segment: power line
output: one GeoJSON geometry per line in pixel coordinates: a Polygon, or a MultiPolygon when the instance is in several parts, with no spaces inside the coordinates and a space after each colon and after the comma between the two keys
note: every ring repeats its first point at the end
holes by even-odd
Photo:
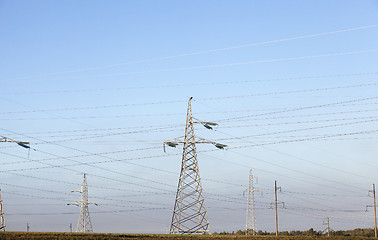
{"type": "MultiPolygon", "coordinates": [[[[363,110],[360,110],[332,112],[320,113],[307,114],[293,115],[280,116],[268,117],[258,118],[244,119],[231,121],[233,122],[252,121],[271,120],[281,119],[292,118],[312,117],[323,116],[335,115],[339,115],[359,113],[373,112],[378,111],[378,109],[367,109],[363,110]]],[[[235,125],[237,126],[232,126],[235,127],[252,126],[254,125],[235,125]]],[[[226,129],[229,126],[225,126],[226,129]]]]}
{"type": "MultiPolygon", "coordinates": [[[[331,167],[317,162],[302,158],[295,156],[291,154],[286,153],[275,149],[270,148],[266,146],[262,145],[261,147],[262,147],[270,151],[272,151],[289,157],[292,158],[307,162],[317,166],[323,167],[327,169],[329,169],[346,174],[349,176],[357,176],[361,178],[370,179],[368,180],[372,179],[366,176],[362,175],[361,175],[347,171],[343,170],[343,169],[331,167]]],[[[233,135],[222,132],[220,133],[222,133],[229,136],[233,136],[233,135]]]]}
{"type": "MultiPolygon", "coordinates": [[[[53,190],[50,190],[42,188],[37,188],[28,186],[24,186],[13,184],[5,183],[1,183],[2,185],[9,186],[13,188],[19,188],[43,192],[51,194],[51,193],[56,194],[60,194],[70,196],[75,196],[74,194],[65,192],[61,192],[53,190]]],[[[154,202],[134,201],[122,199],[123,200],[119,200],[112,198],[100,196],[92,196],[92,198],[104,200],[109,201],[124,202],[136,204],[155,205],[162,205],[166,206],[167,204],[158,203],[154,202]]],[[[52,199],[50,198],[46,198],[43,196],[29,195],[25,195],[27,196],[31,196],[36,198],[47,199],[52,199]]],[[[69,182],[69,184],[77,186],[77,185],[78,184],[69,182]]],[[[98,187],[101,189],[107,189],[104,187],[98,187]]],[[[62,199],[60,198],[51,198],[54,199],[62,199]]],[[[62,201],[67,201],[63,199],[62,201]]]]}
{"type": "MultiPolygon", "coordinates": [[[[160,148],[160,146],[158,147],[151,147],[135,149],[122,150],[116,151],[106,152],[96,153],[80,154],[82,155],[67,156],[67,158],[80,158],[84,157],[100,155],[104,155],[120,153],[149,150],[156,149],[160,148]]],[[[46,158],[42,159],[34,160],[20,156],[14,154],[2,152],[0,152],[0,153],[19,158],[24,159],[26,159],[26,161],[12,162],[6,163],[2,163],[2,165],[8,165],[15,164],[26,163],[35,162],[40,163],[44,161],[57,160],[63,158],[59,156],[52,158],[46,158]]],[[[125,161],[136,160],[138,159],[129,158],[131,159],[127,159],[119,160],[120,161],[125,161]]],[[[101,163],[105,163],[103,162],[98,162],[101,163]]],[[[1,169],[0,171],[1,173],[1,169]]]]}
{"type": "MultiPolygon", "coordinates": [[[[296,177],[292,175],[284,174],[277,172],[276,172],[269,170],[258,168],[254,166],[252,167],[256,170],[274,175],[275,176],[279,176],[295,180],[299,182],[305,182],[323,187],[324,187],[345,192],[345,190],[338,188],[333,187],[335,186],[331,186],[328,184],[323,184],[319,182],[314,182],[307,179],[296,177]]],[[[236,154],[246,157],[246,158],[255,160],[270,164],[270,165],[274,165],[278,167],[282,168],[282,166],[277,164],[271,163],[267,161],[253,156],[240,153],[228,149],[228,151],[234,152],[236,154]]],[[[217,161],[221,160],[222,161],[230,163],[228,164],[237,165],[246,168],[250,169],[252,166],[239,163],[233,160],[234,161],[227,160],[212,156],[203,154],[202,155],[212,158],[216,159],[217,161]]],[[[286,167],[283,167],[283,168],[296,172],[297,170],[286,167]]],[[[321,178],[316,176],[315,176],[315,178],[321,178]]],[[[303,175],[308,175],[304,173],[303,173],[303,175]]]]}
{"type": "Polygon", "coordinates": [[[324,54],[296,57],[276,58],[274,59],[260,60],[241,62],[227,63],[223,64],[201,65],[194,66],[175,68],[171,68],[156,70],[148,70],[144,71],[128,72],[116,74],[101,75],[97,77],[107,77],[122,76],[135,74],[158,73],[176,71],[182,71],[195,70],[215,68],[228,67],[248,65],[263,63],[272,63],[289,61],[304,60],[314,59],[326,57],[346,56],[351,55],[367,53],[374,53],[378,52],[378,49],[370,49],[366,50],[362,50],[345,52],[340,52],[324,54]]]}
{"type": "MultiPolygon", "coordinates": [[[[40,167],[37,169],[50,168],[62,168],[67,170],[76,172],[80,172],[80,171],[72,169],[67,168],[67,167],[80,165],[84,165],[88,166],[102,170],[109,172],[118,174],[131,177],[138,179],[143,179],[150,182],[156,183],[158,182],[147,179],[130,175],[123,172],[116,171],[97,166],[95,166],[91,163],[82,162],[70,159],[65,157],[61,157],[61,158],[66,159],[70,161],[75,162],[75,164],[67,165],[62,165],[62,166],[50,164],[42,162],[42,164],[47,165],[46,167],[40,167]]],[[[122,182],[124,183],[131,184],[128,182],[122,181],[115,179],[98,175],[91,174],[92,176],[96,176],[105,179],[122,182]]],[[[165,192],[165,189],[156,188],[149,185],[145,185],[133,183],[133,185],[150,188],[160,190],[164,190],[165,192]]],[[[101,155],[96,155],[105,158],[109,159],[108,160],[107,162],[112,161],[118,161],[122,162],[122,160],[116,159],[109,157],[101,155]]],[[[81,152],[89,154],[89,152],[84,151],[70,147],[65,146],[61,145],[57,145],[63,147],[81,152]]],[[[52,156],[59,157],[57,155],[46,152],[40,150],[38,151],[52,156]]],[[[168,184],[161,183],[160,184],[166,185],[168,184]]],[[[20,170],[23,171],[27,169],[25,169],[20,170]]],[[[3,130],[8,131],[8,130],[3,129],[3,130]]],[[[149,167],[144,166],[144,167],[149,168],[149,167]]],[[[132,164],[135,165],[139,165],[137,164],[132,164]]],[[[127,164],[131,164],[133,163],[129,163],[127,164]]],[[[33,170],[31,169],[29,168],[29,170],[33,170]]]]}
{"type": "Polygon", "coordinates": [[[344,101],[336,102],[310,106],[302,107],[287,109],[279,111],[250,115],[230,118],[217,120],[216,122],[227,122],[231,121],[233,122],[237,120],[263,116],[277,114],[289,112],[304,110],[320,108],[338,105],[342,104],[359,102],[364,101],[375,99],[378,99],[378,96],[373,96],[375,97],[371,97],[356,99],[344,101]]]}
{"type": "MultiPolygon", "coordinates": [[[[75,111],[80,110],[99,109],[113,108],[128,107],[142,106],[149,105],[155,105],[166,104],[181,103],[186,101],[180,100],[175,100],[173,101],[168,101],[154,102],[142,103],[126,104],[108,105],[100,106],[84,107],[64,108],[58,109],[38,110],[34,110],[18,112],[8,112],[4,114],[17,113],[25,113],[44,112],[64,111],[75,111]]],[[[0,97],[1,98],[7,100],[9,100],[3,97],[0,97]]]]}
{"type": "MultiPolygon", "coordinates": [[[[118,161],[125,162],[125,158],[121,160],[107,157],[110,160],[104,161],[100,161],[96,162],[86,163],[75,161],[75,164],[57,165],[46,164],[49,166],[24,169],[9,170],[1,171],[7,173],[15,171],[35,170],[39,169],[54,168],[62,168],[68,170],[73,171],[72,169],[68,169],[66,168],[72,166],[85,165],[92,166],[92,164],[94,164],[110,162],[118,161]]],[[[149,181],[155,183],[157,183],[168,186],[172,186],[171,185],[159,182],[155,180],[150,180],[122,173],[122,175],[123,175],[135,178],[142,180],[149,181]]],[[[135,159],[142,159],[151,158],[162,157],[166,157],[166,155],[159,155],[155,156],[144,157],[136,158],[132,158],[135,159]]],[[[148,168],[156,170],[163,171],[159,169],[140,165],[139,164],[127,163],[134,165],[148,168]]],[[[39,152],[41,152],[49,155],[53,155],[59,158],[68,158],[66,157],[62,157],[54,155],[49,153],[43,152],[39,150],[39,152]]],[[[102,177],[103,178],[118,181],[120,180],[117,180],[106,177],[95,175],[92,174],[92,176],[102,177]]],[[[147,187],[143,185],[134,183],[133,185],[142,186],[147,187]]],[[[90,154],[92,155],[96,155],[104,157],[106,157],[98,154],[90,154]]],[[[160,190],[162,190],[161,189],[148,186],[148,187],[160,190]]],[[[120,173],[110,170],[106,170],[111,172],[120,173]]],[[[130,183],[122,181],[121,182],[130,184],[130,183]]],[[[70,161],[74,161],[70,159],[69,159],[70,161]]],[[[99,168],[105,170],[107,169],[99,168]]],[[[81,151],[84,152],[86,151],[81,151]]]]}
{"type": "Polygon", "coordinates": [[[310,34],[275,40],[257,42],[253,43],[223,48],[220,48],[208,50],[176,55],[140,60],[132,61],[121,63],[109,65],[98,66],[96,67],[84,68],[67,71],[63,71],[52,73],[48,73],[37,75],[25,77],[2,80],[4,81],[17,80],[21,80],[39,77],[45,77],[59,75],[82,72],[97,70],[102,69],[112,68],[126,65],[151,62],[166,60],[182,57],[193,56],[198,55],[218,52],[236,49],[255,46],[282,42],[301,39],[334,34],[359,30],[375,28],[378,27],[378,25],[369,25],[367,26],[363,26],[352,28],[344,29],[333,31],[320,33],[310,34]]]}
{"type": "MultiPolygon", "coordinates": [[[[351,120],[370,119],[378,119],[378,116],[368,116],[366,117],[362,117],[344,118],[332,119],[312,120],[304,121],[284,122],[279,122],[260,124],[253,124],[245,125],[229,126],[225,126],[221,128],[233,128],[252,127],[268,126],[281,125],[290,125],[316,123],[326,122],[343,121],[351,120]]],[[[282,118],[286,118],[285,116],[282,118]]],[[[378,110],[378,109],[376,110],[377,112],[378,110]]]]}
{"type": "Polygon", "coordinates": [[[169,124],[171,125],[154,125],[144,126],[146,125],[141,126],[127,127],[107,128],[87,129],[67,130],[54,131],[40,132],[42,131],[36,132],[26,133],[24,134],[35,135],[45,134],[60,133],[68,133],[87,132],[107,131],[121,130],[130,129],[147,129],[147,131],[153,130],[156,129],[170,128],[180,126],[183,124],[179,124],[175,125],[169,124]]]}
{"type": "Polygon", "coordinates": [[[290,140],[280,141],[266,143],[251,145],[237,146],[232,148],[240,148],[255,147],[259,146],[270,145],[286,143],[299,142],[306,141],[317,140],[321,139],[337,137],[342,136],[350,136],[354,135],[367,134],[374,133],[378,132],[378,130],[367,130],[369,131],[351,132],[347,133],[343,133],[328,135],[319,136],[307,138],[290,140]]]}
{"type": "Polygon", "coordinates": [[[206,82],[202,81],[199,83],[172,84],[164,85],[158,84],[160,85],[154,85],[134,87],[106,89],[106,88],[91,89],[87,88],[83,89],[72,89],[49,91],[33,91],[25,92],[27,91],[21,92],[7,92],[3,94],[7,94],[19,95],[26,94],[40,94],[63,93],[81,93],[85,92],[108,91],[119,91],[141,89],[173,88],[178,87],[201,86],[219,84],[226,85],[245,84],[259,82],[286,81],[310,79],[331,78],[342,77],[361,76],[374,75],[378,74],[378,72],[361,72],[359,73],[346,73],[340,74],[318,75],[310,76],[288,77],[284,77],[268,79],[250,80],[237,80],[227,81],[219,82],[221,81],[211,82],[206,82]]]}
{"type": "MultiPolygon", "coordinates": [[[[49,213],[14,213],[8,214],[6,215],[13,216],[37,216],[56,215],[75,215],[78,213],[76,212],[53,212],[49,213]]],[[[100,214],[113,213],[126,212],[145,211],[160,210],[164,210],[168,208],[140,208],[138,209],[134,208],[130,208],[132,209],[122,210],[104,211],[93,211],[90,213],[95,214],[100,214]]]]}
{"type": "Polygon", "coordinates": [[[346,194],[348,195],[332,194],[317,193],[309,192],[298,192],[285,190],[285,191],[282,192],[284,193],[297,194],[302,195],[317,196],[334,197],[341,197],[345,198],[352,197],[364,197],[364,198],[367,196],[361,195],[356,195],[346,194]]]}
{"type": "Polygon", "coordinates": [[[299,93],[314,92],[321,91],[325,91],[341,89],[357,88],[362,87],[366,87],[377,86],[378,84],[378,83],[370,83],[368,84],[363,84],[344,86],[329,87],[323,88],[303,89],[298,90],[286,91],[272,92],[266,93],[262,93],[243,95],[235,96],[221,97],[203,98],[199,98],[200,101],[218,100],[221,99],[240,98],[251,97],[263,96],[278,95],[286,94],[299,93]]]}
{"type": "Polygon", "coordinates": [[[258,136],[262,136],[273,135],[278,134],[295,132],[312,130],[319,129],[321,129],[333,127],[337,127],[351,125],[356,124],[369,123],[378,121],[378,119],[372,119],[368,120],[352,122],[342,123],[327,125],[299,129],[295,129],[282,131],[266,133],[264,133],[252,135],[238,137],[234,136],[235,137],[219,139],[221,141],[226,140],[241,139],[250,138],[258,136]]]}
{"type": "MultiPolygon", "coordinates": [[[[307,172],[300,171],[295,169],[280,165],[281,164],[274,163],[264,160],[245,154],[238,152],[232,151],[233,153],[247,158],[252,159],[269,164],[270,165],[278,167],[284,169],[289,170],[289,171],[301,174],[305,176],[310,176],[314,178],[324,180],[330,182],[337,183],[337,184],[349,187],[356,189],[361,190],[362,188],[352,185],[344,183],[342,183],[338,181],[330,179],[327,179],[323,177],[319,177],[318,175],[311,174],[307,172]]],[[[331,187],[328,185],[318,183],[316,183],[317,185],[331,187]]],[[[301,180],[304,181],[309,182],[311,181],[305,180],[301,180]]]]}
{"type": "MultiPolygon", "coordinates": [[[[231,96],[227,96],[207,98],[200,98],[196,101],[210,101],[224,99],[253,97],[262,96],[277,95],[286,94],[301,93],[323,91],[327,91],[340,89],[344,89],[366,87],[377,86],[378,83],[370,83],[368,84],[362,84],[354,85],[340,86],[321,88],[303,89],[299,90],[287,91],[283,91],[263,93],[259,93],[244,95],[231,96]]],[[[155,102],[145,103],[125,104],[111,105],[82,107],[66,108],[55,109],[41,110],[35,110],[15,112],[4,112],[0,114],[12,114],[29,113],[44,112],[67,111],[89,110],[92,109],[117,108],[122,107],[139,106],[160,104],[164,104],[179,103],[183,101],[179,100],[174,100],[176,101],[155,102]]],[[[178,113],[157,113],[159,114],[154,114],[124,115],[112,116],[113,118],[130,117],[144,117],[159,116],[163,116],[182,115],[178,113]]],[[[66,119],[91,118],[102,118],[108,116],[84,116],[82,117],[70,117],[66,119]]],[[[45,118],[48,119],[61,119],[62,117],[56,118],[45,118]]],[[[11,120],[9,119],[0,119],[1,120],[11,120]]],[[[44,119],[43,117],[38,119],[44,119]]],[[[17,119],[11,119],[14,120],[19,120],[17,119]]],[[[20,120],[25,120],[24,118],[20,120]]]]}

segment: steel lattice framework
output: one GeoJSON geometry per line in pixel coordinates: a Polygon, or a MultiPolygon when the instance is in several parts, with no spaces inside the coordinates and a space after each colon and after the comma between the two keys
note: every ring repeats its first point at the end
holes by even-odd
{"type": "Polygon", "coordinates": [[[86,174],[83,174],[83,182],[80,190],[74,192],[80,192],[81,194],[81,201],[70,204],[68,205],[75,205],[80,206],[80,215],[77,223],[76,232],[88,233],[93,232],[92,224],[91,221],[89,213],[88,206],[89,204],[93,204],[97,205],[97,204],[89,202],[88,201],[88,189],[86,177],[86,174]]]}
{"type": "Polygon", "coordinates": [[[3,207],[3,203],[1,193],[1,188],[0,191],[0,223],[1,223],[0,227],[0,231],[6,231],[5,221],[3,207]]]}
{"type": "Polygon", "coordinates": [[[196,149],[196,145],[193,123],[193,119],[191,105],[191,97],[188,103],[188,105],[185,134],[183,144],[183,150],[181,170],[178,185],[172,219],[170,231],[171,234],[188,234],[209,233],[209,225],[200,176],[199,171],[196,149]]]}
{"type": "Polygon", "coordinates": [[[250,169],[249,178],[249,185],[247,191],[248,195],[247,198],[247,202],[246,221],[246,235],[256,235],[257,230],[256,223],[255,206],[254,191],[255,193],[254,184],[254,179],[255,177],[253,176],[252,169],[250,169]]]}

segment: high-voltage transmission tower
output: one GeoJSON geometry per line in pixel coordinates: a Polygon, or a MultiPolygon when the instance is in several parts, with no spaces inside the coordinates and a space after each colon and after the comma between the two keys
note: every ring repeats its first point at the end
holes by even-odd
{"type": "Polygon", "coordinates": [[[252,169],[250,169],[249,176],[249,183],[247,191],[247,201],[246,220],[246,235],[256,235],[257,233],[256,219],[255,210],[255,205],[254,192],[259,191],[260,190],[255,189],[254,186],[254,179],[258,179],[254,176],[253,177],[252,169]]]}
{"type": "Polygon", "coordinates": [[[199,171],[196,149],[196,143],[207,143],[214,144],[217,148],[222,149],[228,146],[203,139],[196,141],[194,131],[194,123],[199,123],[208,129],[212,129],[212,127],[218,124],[210,122],[195,121],[193,120],[191,104],[192,96],[188,102],[186,125],[184,140],[165,141],[163,146],[167,145],[171,147],[175,147],[182,142],[183,146],[183,150],[181,170],[177,190],[170,230],[170,234],[204,234],[210,232],[207,214],[199,171]]]}
{"type": "Polygon", "coordinates": [[[5,220],[3,208],[3,203],[1,193],[1,188],[0,191],[0,225],[1,223],[0,227],[0,231],[6,231],[5,220]]]}
{"type": "Polygon", "coordinates": [[[77,192],[81,193],[81,201],[73,203],[67,205],[75,205],[80,206],[80,214],[77,225],[76,230],[76,232],[87,233],[93,232],[92,225],[89,213],[88,206],[89,204],[93,204],[98,205],[95,203],[88,202],[88,188],[86,178],[86,174],[83,174],[83,182],[80,190],[74,191],[71,192],[77,192]]]}

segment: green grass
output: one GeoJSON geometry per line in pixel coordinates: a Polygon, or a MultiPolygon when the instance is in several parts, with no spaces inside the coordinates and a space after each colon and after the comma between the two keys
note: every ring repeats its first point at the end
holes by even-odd
{"type": "Polygon", "coordinates": [[[321,240],[325,240],[329,239],[336,240],[361,240],[374,239],[372,238],[364,237],[342,236],[321,237],[303,236],[282,236],[278,237],[272,236],[251,236],[229,235],[194,235],[190,236],[176,235],[150,234],[117,234],[95,233],[90,234],[72,233],[63,233],[41,232],[0,232],[0,240],[20,240],[18,239],[27,240],[149,240],[158,239],[181,240],[235,240],[233,239],[244,240],[250,239],[253,240],[295,240],[310,240],[314,239],[321,240]]]}

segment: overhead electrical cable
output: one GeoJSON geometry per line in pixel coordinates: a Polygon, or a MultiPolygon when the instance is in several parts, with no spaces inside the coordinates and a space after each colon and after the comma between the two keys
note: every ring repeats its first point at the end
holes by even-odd
{"type": "MultiPolygon", "coordinates": [[[[292,154],[291,154],[268,147],[263,145],[261,147],[270,151],[278,153],[282,155],[287,156],[291,158],[306,162],[316,166],[325,168],[326,169],[330,169],[334,171],[343,173],[348,175],[349,176],[354,176],[367,179],[369,180],[373,180],[371,178],[364,175],[362,175],[347,171],[340,168],[331,167],[331,166],[319,163],[318,161],[314,161],[296,156],[292,154]]],[[[223,132],[218,130],[218,132],[228,136],[235,137],[234,135],[223,132]]],[[[253,143],[255,142],[251,142],[249,143],[253,143]]],[[[323,176],[323,180],[325,179],[323,176]]]]}
{"type": "Polygon", "coordinates": [[[244,148],[261,146],[278,144],[287,143],[298,142],[314,140],[329,138],[337,137],[342,136],[350,136],[363,134],[378,133],[378,130],[367,130],[369,131],[352,132],[335,134],[320,136],[313,137],[300,139],[288,140],[274,142],[259,144],[250,145],[238,146],[232,147],[235,148],[244,148]]]}
{"type": "MultiPolygon", "coordinates": [[[[105,155],[112,154],[129,152],[138,151],[142,151],[156,149],[161,148],[160,146],[158,147],[150,147],[135,149],[131,149],[115,151],[107,152],[93,153],[85,154],[70,156],[65,156],[68,158],[80,158],[92,156],[101,155],[105,155]]],[[[58,160],[62,158],[60,157],[48,158],[40,159],[36,160],[30,159],[13,154],[4,152],[0,152],[1,154],[5,154],[11,156],[19,158],[26,159],[25,161],[11,162],[6,163],[2,163],[2,165],[7,165],[24,163],[39,162],[39,163],[45,161],[58,160]]],[[[137,160],[139,159],[130,158],[132,159],[125,160],[125,159],[119,161],[128,161],[133,160],[137,160]]]]}
{"type": "MultiPolygon", "coordinates": [[[[282,119],[291,118],[314,117],[321,116],[337,115],[341,115],[359,113],[374,112],[378,111],[378,109],[365,109],[363,110],[341,111],[337,112],[329,112],[319,113],[305,114],[277,116],[271,117],[255,118],[247,119],[235,120],[231,122],[253,121],[270,120],[282,119]]],[[[244,125],[238,125],[236,126],[231,126],[234,127],[241,127],[244,125]]],[[[230,126],[225,126],[225,128],[228,128],[230,126]]]]}
{"type": "Polygon", "coordinates": [[[43,91],[37,91],[11,92],[7,92],[3,94],[10,95],[41,94],[74,93],[92,92],[107,91],[120,91],[140,89],[175,88],[180,87],[203,86],[218,84],[219,85],[229,85],[255,83],[261,82],[284,81],[302,80],[309,79],[335,78],[340,77],[365,76],[374,75],[378,74],[378,72],[360,72],[358,73],[346,73],[340,74],[318,75],[309,76],[289,77],[283,77],[267,79],[249,80],[240,80],[208,82],[203,81],[196,83],[192,82],[183,84],[171,84],[163,85],[165,84],[153,85],[147,85],[140,86],[120,88],[104,88],[92,89],[88,88],[82,89],[74,89],[43,91]]]}
{"type": "MultiPolygon", "coordinates": [[[[362,84],[354,85],[340,86],[321,88],[303,89],[299,90],[287,91],[283,91],[263,93],[257,93],[245,95],[230,96],[226,96],[207,98],[200,98],[193,101],[208,101],[224,99],[253,97],[262,96],[276,95],[297,93],[301,93],[323,91],[327,91],[332,90],[353,88],[366,87],[377,86],[378,83],[370,83],[368,84],[362,84]]],[[[109,105],[97,106],[81,107],[53,109],[38,110],[34,110],[14,112],[0,112],[1,115],[8,114],[18,114],[42,112],[70,111],[86,110],[95,109],[114,108],[136,106],[153,105],[177,103],[186,102],[182,100],[173,100],[175,101],[155,102],[143,103],[125,104],[109,105]]],[[[127,115],[130,117],[137,117],[160,116],[165,116],[178,115],[179,113],[175,114],[169,113],[162,114],[160,113],[158,114],[154,114],[132,115],[127,115]]],[[[378,97],[370,97],[372,98],[367,98],[348,101],[337,103],[333,103],[325,105],[326,106],[339,105],[345,103],[349,103],[368,100],[377,99],[378,97]]],[[[63,118],[59,115],[57,119],[63,118]]],[[[290,110],[282,110],[285,111],[291,111],[290,110]]],[[[86,117],[89,118],[94,118],[92,117],[86,117]]],[[[84,116],[80,118],[85,118],[84,116]]],[[[314,108],[314,106],[310,108],[314,108]]]]}
{"type": "Polygon", "coordinates": [[[214,122],[225,122],[234,121],[242,119],[246,119],[254,117],[258,117],[263,116],[277,114],[291,112],[304,110],[313,109],[326,107],[338,105],[348,103],[352,103],[377,99],[378,99],[378,96],[373,96],[375,97],[371,97],[356,99],[348,100],[344,101],[329,103],[317,105],[308,106],[295,108],[287,109],[279,111],[264,113],[251,115],[236,117],[224,119],[221,119],[214,122]]]}
{"type": "MultiPolygon", "coordinates": [[[[344,189],[336,188],[333,186],[328,185],[330,184],[323,184],[317,181],[317,182],[312,181],[306,178],[294,177],[293,175],[289,175],[269,170],[258,168],[255,166],[248,165],[240,163],[233,161],[222,159],[221,158],[203,154],[200,155],[202,155],[219,160],[227,162],[233,165],[236,165],[250,169],[252,169],[271,174],[275,176],[279,176],[301,182],[308,182],[308,183],[335,190],[338,190],[343,192],[347,191],[344,189]]],[[[242,154],[245,157],[259,161],[268,163],[269,164],[274,165],[278,167],[281,167],[281,165],[275,164],[271,164],[271,163],[256,157],[248,155],[242,154]]],[[[285,167],[283,168],[291,169],[291,171],[296,171],[295,169],[287,168],[289,167],[285,167]]],[[[237,152],[234,153],[238,154],[237,152]]],[[[232,150],[227,150],[230,151],[232,150]]]]}
{"type": "MultiPolygon", "coordinates": [[[[352,120],[371,119],[378,119],[378,116],[368,116],[364,117],[360,117],[346,118],[328,119],[314,120],[303,121],[285,122],[279,122],[260,124],[238,125],[239,126],[222,126],[222,128],[234,128],[253,127],[269,126],[286,125],[292,125],[309,124],[327,122],[332,122],[345,121],[352,120]]],[[[378,109],[375,110],[378,111],[378,109]]]]}
{"type": "Polygon", "coordinates": [[[3,80],[1,81],[8,81],[21,80],[39,77],[44,77],[60,75],[74,73],[90,71],[94,71],[95,70],[112,68],[126,65],[144,63],[173,59],[181,57],[185,57],[198,55],[218,52],[236,49],[256,46],[277,43],[308,38],[328,35],[347,32],[353,31],[370,29],[378,27],[378,25],[366,25],[368,26],[363,26],[333,31],[311,34],[304,35],[267,41],[258,42],[229,47],[223,48],[219,48],[208,50],[200,51],[189,53],[153,58],[141,60],[131,61],[115,64],[108,65],[104,65],[95,67],[84,68],[66,71],[62,71],[53,73],[48,73],[31,76],[25,77],[15,78],[3,80]]]}
{"type": "MultiPolygon", "coordinates": [[[[274,166],[291,171],[292,172],[298,173],[308,177],[308,176],[312,177],[316,179],[321,179],[321,180],[334,183],[351,188],[361,190],[366,190],[359,187],[345,183],[340,182],[335,180],[324,178],[326,177],[321,177],[317,175],[311,174],[308,172],[299,171],[299,170],[291,168],[275,163],[273,163],[269,161],[263,160],[259,158],[253,157],[249,155],[231,150],[228,151],[232,151],[235,154],[241,156],[251,159],[252,159],[269,164],[270,165],[274,166]]],[[[326,184],[322,184],[318,183],[319,185],[328,186],[330,186],[326,184]]],[[[303,180],[301,181],[305,181],[307,180],[303,180]]]]}
{"type": "MultiPolygon", "coordinates": [[[[2,114],[25,113],[44,112],[66,111],[74,111],[81,110],[98,109],[113,108],[126,107],[137,106],[152,105],[169,104],[178,103],[182,103],[187,101],[185,100],[175,100],[173,101],[165,101],[157,102],[139,103],[127,104],[107,105],[101,106],[81,107],[65,108],[57,109],[37,110],[24,111],[20,112],[6,112],[2,114]]],[[[6,98],[1,97],[0,98],[4,99],[6,98]]]]}
{"type": "Polygon", "coordinates": [[[225,99],[238,98],[255,97],[262,96],[279,95],[297,93],[315,92],[320,91],[325,91],[341,89],[357,88],[362,87],[366,87],[377,86],[378,84],[378,83],[370,83],[368,84],[364,84],[352,85],[344,86],[328,87],[322,88],[304,89],[288,91],[271,92],[265,93],[257,93],[244,95],[234,96],[219,97],[203,98],[196,99],[195,101],[203,101],[216,100],[225,99]]]}
{"type": "Polygon", "coordinates": [[[359,54],[370,53],[374,53],[378,52],[378,49],[369,49],[367,50],[362,50],[343,52],[330,53],[326,54],[313,55],[297,57],[293,57],[279,58],[262,60],[258,60],[242,62],[227,63],[219,64],[205,65],[201,65],[185,67],[173,68],[169,68],[157,70],[150,70],[142,71],[128,72],[115,74],[101,75],[97,75],[97,77],[111,77],[131,75],[139,74],[156,73],[160,73],[176,71],[186,71],[193,70],[210,69],[215,68],[230,67],[248,65],[258,64],[265,63],[273,63],[290,61],[307,60],[328,57],[345,56],[359,54]]]}
{"type": "Polygon", "coordinates": [[[34,143],[34,144],[38,145],[39,144],[55,144],[63,142],[71,142],[81,140],[97,138],[100,138],[112,136],[117,136],[130,134],[137,133],[149,133],[164,130],[168,132],[169,131],[176,131],[173,129],[171,129],[175,127],[167,127],[169,128],[163,127],[165,128],[156,129],[144,130],[128,132],[108,133],[92,135],[93,136],[85,136],[74,138],[66,139],[51,141],[42,141],[34,143]]]}
{"type": "Polygon", "coordinates": [[[24,134],[31,135],[49,134],[56,133],[69,133],[88,132],[107,131],[121,130],[130,129],[144,129],[148,128],[148,130],[161,129],[165,128],[166,127],[168,128],[177,127],[183,124],[178,124],[174,125],[170,124],[171,125],[154,125],[144,126],[146,125],[141,126],[127,127],[107,128],[87,129],[66,130],[54,131],[40,132],[42,131],[36,132],[26,133],[24,134]]]}
{"type": "Polygon", "coordinates": [[[378,121],[378,119],[371,119],[369,120],[360,121],[352,122],[342,123],[327,125],[312,127],[305,128],[299,129],[295,129],[282,131],[266,133],[257,134],[245,136],[236,137],[236,136],[228,138],[218,139],[220,141],[237,139],[241,139],[252,138],[256,136],[261,136],[274,135],[278,134],[295,132],[312,130],[328,128],[334,127],[338,127],[350,125],[358,124],[375,122],[378,121]]]}
{"type": "MultiPolygon", "coordinates": [[[[70,159],[66,157],[61,157],[62,159],[66,159],[72,162],[74,162],[73,164],[69,164],[65,166],[61,166],[42,162],[41,163],[48,166],[38,168],[38,169],[51,168],[62,168],[67,170],[82,173],[78,170],[67,168],[70,167],[79,165],[83,165],[102,170],[109,172],[118,174],[134,178],[141,180],[143,180],[157,184],[161,184],[166,186],[170,186],[172,185],[145,178],[134,176],[126,173],[108,169],[106,168],[97,166],[87,162],[83,162],[75,160],[70,159]]],[[[124,183],[131,184],[138,186],[143,187],[159,190],[161,190],[168,191],[165,189],[154,187],[150,185],[146,185],[134,183],[118,180],[103,176],[91,174],[92,176],[96,176],[100,178],[116,181],[119,181],[124,183]]],[[[55,145],[69,149],[74,150],[85,153],[90,154],[89,152],[74,148],[62,145],[54,144],[55,145]]],[[[108,159],[108,161],[118,161],[122,162],[122,160],[96,154],[93,155],[108,159]]],[[[43,150],[38,150],[38,152],[57,157],[59,157],[58,155],[42,151],[43,150]]],[[[2,129],[3,131],[10,132],[14,134],[16,134],[15,132],[4,129],[2,129]]],[[[21,170],[12,170],[15,171],[19,171],[21,170]]],[[[27,169],[23,169],[22,171],[26,170],[27,169]]],[[[127,164],[131,164],[133,163],[129,163],[127,164]]],[[[19,134],[22,135],[24,134],[19,134]]],[[[35,139],[37,138],[32,138],[35,139]]],[[[28,169],[31,170],[33,169],[28,169]]]]}

